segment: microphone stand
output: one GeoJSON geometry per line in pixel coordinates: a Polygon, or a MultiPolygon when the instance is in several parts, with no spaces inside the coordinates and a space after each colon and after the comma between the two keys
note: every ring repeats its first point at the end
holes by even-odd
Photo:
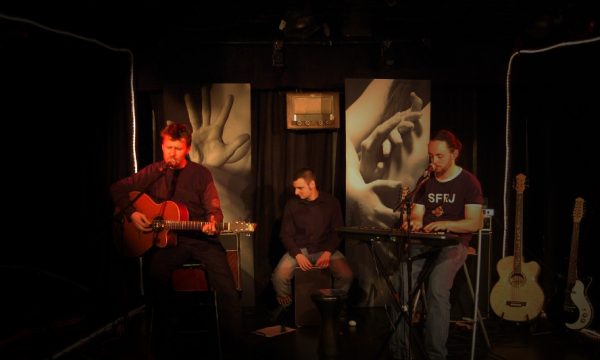
{"type": "Polygon", "coordinates": [[[122,222],[124,221],[122,217],[123,217],[125,210],[129,209],[142,195],[146,193],[148,189],[162,177],[166,174],[166,170],[170,168],[166,165],[165,165],[158,168],[158,173],[155,178],[154,178],[146,185],[140,190],[138,194],[129,201],[125,207],[119,209],[113,216],[115,221],[122,222]]]}
{"type": "MultiPolygon", "coordinates": [[[[168,168],[170,167],[166,163],[158,168],[158,174],[140,190],[136,196],[130,199],[126,206],[121,209],[121,207],[113,216],[113,221],[117,222],[116,226],[119,226],[119,231],[117,243],[120,250],[124,249],[124,238],[122,232],[123,223],[126,221],[132,221],[125,216],[125,211],[134,205],[137,200],[144,194],[145,194],[150,187],[166,174],[168,168]]],[[[139,282],[140,292],[143,297],[145,293],[143,274],[143,261],[141,256],[139,260],[140,284],[139,282]]]]}
{"type": "MultiPolygon", "coordinates": [[[[154,178],[153,178],[139,191],[137,195],[130,199],[126,206],[118,209],[113,216],[114,226],[113,224],[113,229],[118,227],[118,233],[116,230],[113,236],[118,238],[115,242],[120,251],[125,248],[124,247],[123,225],[125,221],[132,221],[125,216],[125,211],[133,206],[140,197],[147,192],[149,188],[165,175],[169,167],[166,162],[157,169],[158,171],[154,178]]],[[[141,255],[138,259],[139,285],[140,295],[145,298],[146,294],[144,283],[144,279],[143,258],[141,255]]],[[[125,330],[128,326],[130,314],[124,311],[124,315],[122,317],[125,330]]],[[[124,304],[128,303],[127,297],[128,292],[126,290],[127,286],[124,286],[124,304]]],[[[142,305],[142,309],[146,307],[146,305],[142,305]]]]}
{"type": "MultiPolygon", "coordinates": [[[[411,211],[415,196],[419,191],[423,185],[430,177],[430,171],[426,171],[418,180],[414,190],[403,196],[399,204],[393,211],[400,210],[400,222],[403,223],[403,211],[406,215],[407,226],[405,234],[404,240],[400,242],[401,249],[397,250],[397,257],[402,260],[402,252],[406,252],[406,264],[407,274],[406,279],[407,287],[407,291],[404,295],[404,300],[401,306],[401,312],[393,327],[395,332],[403,316],[405,316],[404,320],[407,321],[406,331],[405,358],[411,359],[411,345],[413,309],[412,302],[413,297],[412,284],[412,265],[413,261],[421,257],[418,255],[413,257],[411,253],[411,234],[412,230],[411,221],[411,211]]],[[[400,272],[400,280],[401,287],[403,276],[400,272]]]]}

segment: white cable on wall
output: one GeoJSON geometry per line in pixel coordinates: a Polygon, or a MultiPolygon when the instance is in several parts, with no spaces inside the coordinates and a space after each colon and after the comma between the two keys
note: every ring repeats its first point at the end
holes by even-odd
{"type": "Polygon", "coordinates": [[[508,213],[507,209],[508,205],[508,193],[510,157],[511,153],[510,134],[510,82],[512,63],[518,54],[533,54],[545,52],[559,48],[584,44],[600,41],[600,37],[593,38],[575,41],[563,42],[540,49],[526,50],[521,50],[512,54],[509,60],[506,77],[506,112],[505,135],[505,171],[504,180],[503,203],[503,221],[504,227],[503,232],[502,253],[502,257],[506,257],[506,253],[508,230],[508,213]]]}
{"type": "Polygon", "coordinates": [[[130,86],[130,95],[131,117],[132,121],[131,126],[132,132],[131,147],[133,163],[133,173],[137,172],[138,169],[136,135],[136,116],[135,103],[134,80],[134,57],[132,51],[126,48],[116,48],[95,39],[86,37],[66,31],[55,29],[31,20],[23,18],[11,16],[0,13],[0,17],[7,20],[29,24],[44,30],[55,33],[71,37],[88,42],[90,42],[112,51],[119,52],[124,52],[128,54],[130,59],[130,76],[129,80],[130,86]]]}

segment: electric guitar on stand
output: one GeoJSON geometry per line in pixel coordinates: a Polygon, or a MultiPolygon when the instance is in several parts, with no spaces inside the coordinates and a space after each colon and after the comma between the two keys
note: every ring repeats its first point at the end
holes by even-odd
{"type": "Polygon", "coordinates": [[[578,196],[575,200],[573,212],[573,225],[567,282],[567,287],[565,293],[565,300],[563,306],[566,327],[573,330],[580,330],[586,328],[591,324],[593,317],[593,308],[587,296],[587,291],[591,282],[590,277],[586,287],[577,277],[577,265],[578,247],[579,229],[584,211],[584,199],[578,196]]]}
{"type": "MultiPolygon", "coordinates": [[[[197,231],[202,231],[202,226],[208,223],[201,221],[189,221],[189,212],[185,206],[169,200],[161,203],[156,203],[146,193],[139,196],[139,192],[133,191],[129,193],[130,200],[136,199],[133,205],[136,210],[146,215],[152,222],[151,231],[141,231],[128,219],[122,216],[117,225],[119,233],[116,243],[118,249],[124,256],[139,256],[154,246],[162,248],[169,246],[175,246],[177,243],[176,234],[170,230],[197,231]]],[[[218,232],[254,232],[257,224],[248,222],[237,221],[216,224],[218,232]]]]}
{"type": "Polygon", "coordinates": [[[499,280],[494,286],[490,294],[490,304],[496,315],[505,320],[520,322],[528,321],[534,319],[541,313],[544,302],[544,294],[536,279],[540,271],[540,265],[534,261],[523,262],[522,248],[523,234],[523,196],[525,185],[525,174],[517,174],[516,179],[516,213],[515,224],[514,255],[504,257],[497,262],[497,271],[500,276],[499,280]]]}

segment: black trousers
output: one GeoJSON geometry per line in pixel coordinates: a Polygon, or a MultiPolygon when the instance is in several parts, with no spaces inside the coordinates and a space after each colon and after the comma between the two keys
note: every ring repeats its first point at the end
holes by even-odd
{"type": "Polygon", "coordinates": [[[173,293],[172,282],[172,272],[186,263],[195,262],[203,264],[207,273],[210,284],[216,291],[222,347],[225,352],[240,348],[242,341],[242,316],[240,296],[236,289],[232,274],[226,256],[226,251],[218,240],[202,240],[179,237],[177,246],[169,247],[160,249],[156,248],[149,252],[146,260],[146,269],[150,299],[154,302],[155,309],[159,311],[170,306],[171,297],[173,293]]]}

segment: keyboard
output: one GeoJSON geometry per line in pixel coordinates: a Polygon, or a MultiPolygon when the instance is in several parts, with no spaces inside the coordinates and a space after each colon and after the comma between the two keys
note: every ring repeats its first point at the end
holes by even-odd
{"type": "Polygon", "coordinates": [[[438,232],[434,233],[420,232],[412,232],[409,234],[405,231],[401,229],[370,227],[340,227],[335,230],[342,234],[353,235],[362,239],[368,238],[365,240],[390,241],[394,242],[404,240],[410,237],[410,245],[423,245],[435,247],[444,247],[458,244],[460,239],[458,235],[452,233],[438,232]]]}

